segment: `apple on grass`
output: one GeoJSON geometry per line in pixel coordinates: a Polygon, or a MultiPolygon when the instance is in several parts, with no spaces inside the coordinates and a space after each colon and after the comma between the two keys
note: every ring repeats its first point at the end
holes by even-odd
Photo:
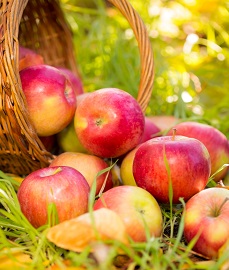
{"type": "Polygon", "coordinates": [[[163,222],[162,213],[159,205],[154,197],[150,193],[143,189],[139,187],[135,186],[129,186],[126,185],[114,187],[107,191],[103,193],[99,199],[95,202],[94,206],[94,210],[97,210],[101,208],[107,208],[117,213],[121,218],[125,224],[127,233],[133,241],[140,242],[146,241],[148,237],[160,237],[162,232],[163,222]]]}
{"type": "Polygon", "coordinates": [[[211,187],[201,191],[188,200],[185,206],[184,213],[184,236],[188,244],[195,237],[195,244],[193,250],[206,256],[209,258],[217,258],[220,248],[226,243],[229,238],[229,190],[224,188],[211,187]]]}
{"type": "Polygon", "coordinates": [[[103,170],[109,169],[108,168],[108,164],[101,158],[90,154],[73,152],[64,152],[55,157],[55,159],[51,162],[50,167],[57,166],[67,166],[72,167],[78,171],[84,176],[88,183],[91,188],[95,180],[96,182],[96,195],[101,191],[105,191],[113,187],[112,175],[111,171],[108,170],[100,175],[97,175],[103,170]]]}
{"type": "MultiPolygon", "coordinates": [[[[227,137],[220,131],[214,127],[207,124],[196,122],[186,121],[188,122],[183,122],[176,125],[173,127],[177,130],[176,133],[177,135],[181,135],[197,139],[201,141],[207,148],[210,155],[211,161],[211,175],[213,174],[225,164],[229,164],[229,145],[227,137]]],[[[214,176],[214,179],[216,182],[223,179],[227,173],[229,167],[226,167],[214,176]]],[[[167,134],[171,136],[172,130],[167,134]]]]}
{"type": "Polygon", "coordinates": [[[72,120],[74,116],[76,108],[76,96],[71,84],[67,78],[58,69],[48,65],[38,65],[34,66],[28,67],[20,72],[20,76],[22,87],[27,103],[28,110],[30,118],[37,132],[38,136],[48,136],[56,134],[65,128],[72,120]]]}
{"type": "Polygon", "coordinates": [[[137,186],[144,188],[154,196],[158,202],[165,203],[169,203],[171,199],[173,203],[180,203],[179,199],[182,198],[186,201],[192,196],[205,188],[210,175],[210,156],[204,144],[194,138],[190,138],[183,136],[174,135],[172,136],[164,136],[151,139],[140,145],[135,154],[133,165],[133,173],[137,186]],[[172,189],[172,199],[170,196],[171,192],[172,189]]]}
{"type": "Polygon", "coordinates": [[[91,93],[82,99],[77,107],[74,119],[75,130],[81,144],[87,149],[89,153],[105,158],[118,157],[126,153],[135,147],[139,142],[143,134],[145,122],[144,115],[138,102],[128,93],[122,90],[115,88],[104,88],[91,93]]]}
{"type": "Polygon", "coordinates": [[[56,206],[59,222],[73,218],[85,213],[88,211],[88,202],[90,189],[89,185],[83,175],[75,169],[67,166],[57,166],[55,167],[48,167],[37,170],[26,176],[19,187],[17,195],[22,212],[32,225],[36,228],[46,224],[48,217],[47,210],[49,204],[54,203],[56,206]]]}

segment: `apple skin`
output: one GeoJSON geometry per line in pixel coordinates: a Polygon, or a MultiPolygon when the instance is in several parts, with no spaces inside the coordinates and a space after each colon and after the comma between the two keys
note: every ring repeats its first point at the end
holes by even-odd
{"type": "Polygon", "coordinates": [[[74,116],[76,107],[76,96],[71,84],[63,74],[57,68],[47,65],[38,65],[36,66],[32,66],[22,70],[20,73],[22,88],[25,95],[28,107],[28,110],[31,121],[34,125],[37,132],[38,136],[48,136],[56,134],[65,128],[72,120],[74,116]]]}
{"type": "MultiPolygon", "coordinates": [[[[103,159],[93,155],[84,153],[70,152],[64,152],[55,157],[55,159],[51,162],[50,167],[57,166],[69,166],[75,169],[81,173],[84,176],[88,183],[90,187],[91,187],[97,175],[100,171],[108,168],[108,165],[103,159]]],[[[96,195],[98,194],[103,186],[103,185],[106,180],[105,188],[104,186],[104,191],[105,191],[113,187],[112,175],[111,171],[108,173],[106,172],[99,176],[96,181],[96,195]]]]}
{"type": "Polygon", "coordinates": [[[76,95],[77,96],[84,93],[83,86],[81,79],[81,78],[70,70],[66,68],[62,67],[58,67],[59,70],[64,73],[64,74],[72,84],[74,90],[76,95]]]}
{"type": "Polygon", "coordinates": [[[58,144],[62,151],[63,152],[74,152],[87,153],[87,151],[80,142],[75,131],[74,125],[74,121],[70,121],[72,122],[64,129],[57,134],[57,140],[58,144]]]}
{"type": "Polygon", "coordinates": [[[145,116],[145,126],[143,134],[139,142],[139,144],[140,144],[148,140],[153,138],[154,137],[158,137],[157,133],[159,133],[161,131],[159,127],[155,125],[149,117],[145,116]]]}
{"type": "Polygon", "coordinates": [[[21,209],[22,212],[33,226],[36,228],[46,224],[47,220],[47,208],[50,203],[55,203],[57,209],[59,221],[60,222],[76,217],[88,211],[88,203],[90,188],[86,180],[82,174],[73,168],[64,166],[59,166],[55,167],[48,167],[37,170],[26,176],[19,187],[17,194],[21,209]]]}
{"type": "Polygon", "coordinates": [[[224,201],[229,199],[229,190],[224,188],[211,187],[201,191],[188,200],[185,206],[184,217],[184,237],[188,243],[197,235],[199,236],[195,245],[193,249],[197,252],[202,254],[210,258],[217,258],[219,249],[224,245],[229,238],[229,201],[224,201]]]}
{"type": "Polygon", "coordinates": [[[123,184],[126,185],[136,186],[137,185],[133,174],[133,161],[136,153],[139,146],[136,146],[136,147],[126,154],[121,163],[120,168],[120,176],[123,184]]]}
{"type": "Polygon", "coordinates": [[[84,93],[77,95],[76,100],[77,98],[77,107],[83,99],[87,96],[91,94],[91,92],[84,92],[84,93]]]}
{"type": "Polygon", "coordinates": [[[210,174],[210,156],[205,146],[199,141],[193,138],[189,138],[184,136],[163,136],[161,137],[153,138],[140,145],[135,155],[133,163],[133,173],[137,186],[144,188],[154,196],[158,202],[165,203],[169,203],[169,189],[170,177],[171,177],[173,192],[173,203],[179,203],[179,198],[181,197],[186,201],[196,193],[204,189],[208,181],[210,174]],[[166,165],[166,159],[168,163],[168,168],[166,165]]]}
{"type": "Polygon", "coordinates": [[[160,237],[162,232],[163,222],[162,213],[159,205],[155,199],[150,193],[143,189],[139,187],[135,186],[127,186],[121,186],[115,187],[109,190],[102,194],[100,198],[95,202],[94,206],[94,210],[96,210],[104,207],[114,211],[121,217],[124,222],[126,227],[127,233],[133,240],[137,242],[141,242],[146,241],[146,229],[144,223],[144,221],[151,235],[149,236],[160,237]]]}
{"type": "Polygon", "coordinates": [[[145,122],[144,115],[138,102],[128,93],[122,90],[115,88],[104,88],[91,93],[84,98],[78,105],[75,113],[74,122],[76,133],[82,145],[87,149],[89,153],[105,158],[118,157],[126,153],[135,147],[138,143],[143,134],[145,122]]]}
{"type": "MultiPolygon", "coordinates": [[[[221,132],[217,129],[210,125],[197,122],[193,122],[187,121],[189,122],[183,122],[178,124],[173,127],[176,128],[176,134],[194,138],[200,140],[207,148],[210,155],[211,161],[211,174],[213,174],[223,165],[229,163],[229,145],[227,137],[221,132]]],[[[228,167],[215,175],[214,179],[216,182],[224,178],[228,171],[228,167]]],[[[168,135],[172,133],[172,129],[168,134],[168,135]]]]}
{"type": "Polygon", "coordinates": [[[42,56],[31,49],[21,46],[19,46],[19,71],[26,68],[30,66],[44,64],[44,60],[42,56]]]}

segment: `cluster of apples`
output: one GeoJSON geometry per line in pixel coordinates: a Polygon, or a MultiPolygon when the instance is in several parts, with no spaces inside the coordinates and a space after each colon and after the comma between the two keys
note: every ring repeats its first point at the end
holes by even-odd
{"type": "Polygon", "coordinates": [[[215,128],[206,124],[194,122],[179,122],[173,117],[166,128],[161,125],[165,123],[165,118],[145,117],[140,106],[130,94],[117,88],[105,88],[89,93],[76,94],[76,91],[72,91],[73,85],[64,73],[55,68],[40,64],[22,69],[20,73],[22,82],[22,86],[26,96],[30,115],[39,136],[51,136],[60,133],[60,142],[67,142],[67,150],[57,155],[49,167],[34,171],[23,180],[18,191],[18,198],[22,211],[34,227],[39,227],[47,223],[47,208],[50,203],[55,203],[60,223],[77,218],[88,212],[90,193],[94,187],[95,199],[93,203],[94,212],[104,208],[111,210],[118,214],[125,226],[126,233],[133,241],[146,241],[148,237],[160,237],[163,230],[163,219],[160,204],[179,203],[181,198],[186,202],[184,211],[185,219],[184,235],[188,243],[198,235],[194,250],[212,258],[218,256],[218,251],[225,243],[229,235],[229,191],[225,188],[205,188],[212,174],[216,183],[224,178],[228,171],[228,167],[221,169],[223,165],[229,163],[229,143],[225,135],[215,128]],[[52,134],[46,130],[53,129],[52,134]],[[159,123],[154,119],[161,119],[159,123]],[[165,128],[169,133],[164,133],[165,128]],[[43,85],[48,82],[48,86],[43,85]],[[212,238],[213,233],[216,237],[212,238]]]}

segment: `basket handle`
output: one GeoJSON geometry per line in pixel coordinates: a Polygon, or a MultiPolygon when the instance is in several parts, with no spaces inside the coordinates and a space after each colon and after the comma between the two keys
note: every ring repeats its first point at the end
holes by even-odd
{"type": "Polygon", "coordinates": [[[107,0],[112,4],[119,9],[119,10],[127,20],[131,27],[134,32],[138,44],[140,55],[141,66],[140,81],[138,92],[137,100],[141,107],[144,113],[151,97],[154,78],[154,62],[153,53],[151,45],[147,31],[144,23],[138,13],[134,9],[130,3],[126,0],[107,0]]]}

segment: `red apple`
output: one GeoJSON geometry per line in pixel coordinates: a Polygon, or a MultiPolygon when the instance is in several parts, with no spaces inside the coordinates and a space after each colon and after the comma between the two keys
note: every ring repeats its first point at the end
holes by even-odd
{"type": "Polygon", "coordinates": [[[143,134],[144,128],[144,115],[138,102],[128,93],[122,90],[115,88],[104,88],[91,93],[84,98],[77,107],[74,120],[76,133],[83,146],[92,154],[105,158],[118,157],[126,153],[135,147],[138,143],[143,134]]]}
{"type": "Polygon", "coordinates": [[[140,140],[139,143],[140,144],[148,140],[154,138],[152,137],[160,136],[157,134],[161,131],[159,127],[155,125],[151,119],[149,117],[145,116],[145,125],[143,135],[140,140]]]}
{"type": "Polygon", "coordinates": [[[34,50],[21,46],[19,46],[19,71],[30,66],[31,66],[37,65],[44,64],[44,60],[42,56],[34,51],[34,50]]]}
{"type": "Polygon", "coordinates": [[[158,202],[169,203],[170,199],[169,195],[170,183],[173,191],[173,195],[172,199],[173,203],[179,203],[179,198],[184,198],[185,202],[196,193],[204,189],[208,181],[210,174],[210,156],[204,144],[194,138],[190,138],[183,136],[165,136],[159,137],[147,141],[139,146],[134,158],[133,165],[133,173],[137,186],[144,188],[154,196],[158,202]]]}
{"type": "Polygon", "coordinates": [[[50,165],[51,167],[54,166],[69,166],[74,168],[78,171],[84,176],[88,183],[90,188],[96,179],[96,196],[100,191],[101,189],[105,191],[113,187],[112,177],[112,173],[108,171],[104,173],[97,177],[98,173],[108,168],[108,164],[102,159],[96,156],[84,153],[70,152],[65,152],[60,154],[54,159],[50,165]]]}
{"type": "MultiPolygon", "coordinates": [[[[176,128],[176,134],[194,138],[200,140],[207,148],[210,155],[211,161],[211,174],[213,174],[223,165],[229,163],[229,145],[227,137],[221,132],[217,129],[210,125],[196,122],[192,122],[183,122],[178,124],[173,127],[176,128]]],[[[215,175],[214,180],[218,181],[224,178],[229,168],[227,167],[215,175]]],[[[168,133],[171,134],[172,130],[168,133]]]]}
{"type": "Polygon", "coordinates": [[[66,68],[60,67],[58,67],[59,70],[65,74],[65,75],[72,84],[74,90],[76,95],[77,96],[84,93],[83,86],[81,79],[78,75],[78,74],[73,73],[72,71],[66,68]]]}
{"type": "Polygon", "coordinates": [[[193,249],[197,252],[202,254],[210,258],[217,258],[219,249],[224,245],[229,238],[229,191],[228,189],[213,187],[215,188],[209,188],[201,191],[188,200],[185,206],[184,217],[184,234],[185,238],[188,243],[195,237],[197,237],[197,240],[193,249]]]}
{"type": "Polygon", "coordinates": [[[38,135],[41,136],[49,136],[57,133],[64,129],[72,120],[74,116],[76,107],[76,97],[70,82],[68,80],[58,69],[47,65],[38,65],[23,69],[20,73],[22,88],[25,95],[31,120],[34,125],[38,135]]]}
{"type": "Polygon", "coordinates": [[[87,182],[82,174],[73,168],[69,167],[48,167],[37,170],[25,177],[18,189],[18,198],[22,212],[33,226],[37,228],[47,223],[47,209],[49,204],[53,203],[56,205],[59,221],[60,222],[76,217],[88,211],[88,201],[90,189],[87,182]]]}
{"type": "Polygon", "coordinates": [[[109,190],[102,194],[100,198],[95,202],[94,206],[94,210],[102,208],[107,208],[117,213],[121,218],[124,222],[126,227],[127,233],[134,241],[139,242],[146,241],[147,239],[146,232],[148,231],[150,237],[161,237],[163,222],[162,213],[159,205],[155,199],[150,193],[143,189],[139,187],[135,186],[129,186],[121,186],[115,187],[109,190]]]}

